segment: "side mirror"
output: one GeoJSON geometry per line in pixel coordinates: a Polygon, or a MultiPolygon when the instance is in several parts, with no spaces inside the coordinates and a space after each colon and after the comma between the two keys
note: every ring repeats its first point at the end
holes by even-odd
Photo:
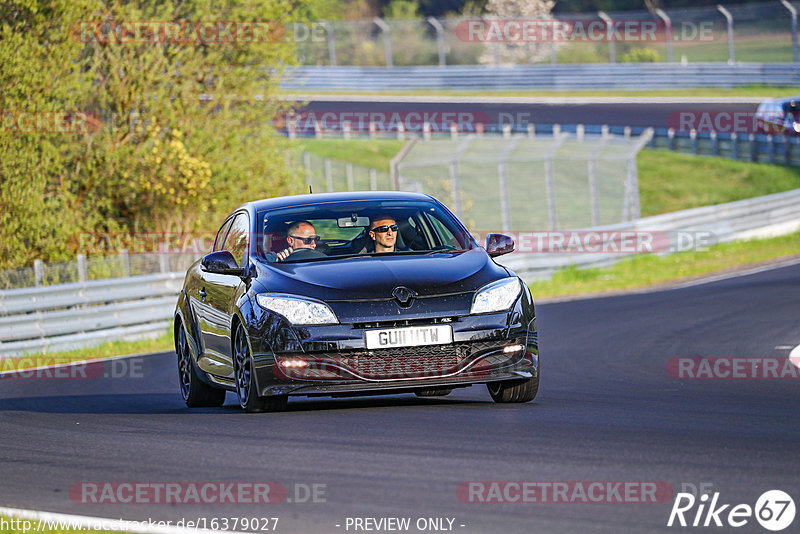
{"type": "Polygon", "coordinates": [[[226,250],[213,252],[203,257],[201,261],[201,266],[203,270],[210,273],[228,275],[244,276],[244,272],[243,268],[239,266],[232,254],[226,250]]]}
{"type": "Polygon", "coordinates": [[[514,242],[512,238],[503,234],[493,234],[495,233],[487,235],[486,240],[486,251],[490,257],[494,257],[509,253],[514,251],[514,242]]]}

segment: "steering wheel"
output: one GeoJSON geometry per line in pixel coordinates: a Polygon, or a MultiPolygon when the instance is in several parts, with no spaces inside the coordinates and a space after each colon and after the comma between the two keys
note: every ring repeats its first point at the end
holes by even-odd
{"type": "Polygon", "coordinates": [[[320,251],[314,249],[306,248],[299,248],[301,249],[296,249],[283,261],[296,260],[303,260],[322,257],[326,257],[326,255],[320,251]]]}

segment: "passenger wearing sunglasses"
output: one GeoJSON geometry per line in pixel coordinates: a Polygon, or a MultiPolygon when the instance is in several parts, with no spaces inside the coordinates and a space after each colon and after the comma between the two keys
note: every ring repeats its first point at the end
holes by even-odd
{"type": "Polygon", "coordinates": [[[309,221],[298,221],[289,226],[287,231],[287,235],[286,239],[289,246],[285,249],[277,253],[277,261],[283,261],[294,252],[301,249],[315,249],[321,237],[316,234],[314,226],[309,221]]]}
{"type": "Polygon", "coordinates": [[[371,240],[373,240],[375,252],[395,252],[395,248],[396,244],[398,227],[395,220],[391,216],[381,215],[372,219],[368,233],[371,240]]]}

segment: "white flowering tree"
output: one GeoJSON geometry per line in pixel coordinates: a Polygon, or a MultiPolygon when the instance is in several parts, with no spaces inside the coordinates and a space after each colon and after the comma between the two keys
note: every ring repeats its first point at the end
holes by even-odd
{"type": "Polygon", "coordinates": [[[494,64],[497,55],[501,64],[537,63],[542,61],[548,57],[551,51],[552,43],[546,36],[552,37],[552,32],[545,30],[535,33],[536,38],[525,39],[513,37],[521,34],[515,26],[513,32],[505,31],[513,21],[517,21],[521,23],[535,21],[542,23],[542,29],[547,26],[546,21],[553,20],[551,12],[555,4],[555,0],[488,0],[486,7],[487,15],[486,20],[487,34],[492,35],[494,39],[487,39],[485,52],[480,56],[480,62],[484,64],[494,64]],[[497,26],[491,26],[493,20],[497,21],[497,26]]]}

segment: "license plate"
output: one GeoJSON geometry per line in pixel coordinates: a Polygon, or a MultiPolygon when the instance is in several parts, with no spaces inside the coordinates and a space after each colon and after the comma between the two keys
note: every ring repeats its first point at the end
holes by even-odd
{"type": "Polygon", "coordinates": [[[371,330],[365,332],[365,344],[367,349],[376,349],[400,347],[408,347],[428,345],[448,344],[453,342],[452,325],[433,325],[424,326],[371,330]]]}

